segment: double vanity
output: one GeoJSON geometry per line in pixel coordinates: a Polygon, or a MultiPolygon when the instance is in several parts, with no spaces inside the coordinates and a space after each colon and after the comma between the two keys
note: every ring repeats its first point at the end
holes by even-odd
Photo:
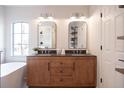
{"type": "Polygon", "coordinates": [[[27,85],[30,87],[96,87],[96,56],[92,55],[86,53],[87,47],[87,26],[86,22],[82,21],[73,21],[69,23],[68,28],[68,49],[66,50],[56,50],[57,42],[56,44],[57,39],[56,34],[57,36],[57,26],[55,22],[50,22],[46,21],[48,22],[40,22],[38,25],[38,49],[36,48],[33,50],[37,50],[38,54],[37,55],[33,55],[27,56],[27,85]],[[40,47],[40,51],[39,49],[40,47]]]}
{"type": "MultiPolygon", "coordinates": [[[[72,52],[68,49],[65,54],[61,55],[55,54],[40,54],[27,56],[27,85],[30,87],[96,87],[96,56],[88,54],[68,54],[72,52]]],[[[81,53],[85,52],[83,51],[84,52],[79,52],[81,53]]],[[[51,52],[54,53],[56,52],[51,52]]],[[[48,52],[50,52],[49,50],[48,52]]]]}

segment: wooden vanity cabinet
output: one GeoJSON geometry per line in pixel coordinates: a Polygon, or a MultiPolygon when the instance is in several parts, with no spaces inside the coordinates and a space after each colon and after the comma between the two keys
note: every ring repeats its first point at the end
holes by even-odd
{"type": "Polygon", "coordinates": [[[75,69],[76,75],[75,73],[76,77],[76,82],[80,85],[78,86],[91,87],[96,87],[96,57],[83,57],[85,58],[81,58],[77,59],[77,63],[76,61],[75,66],[76,71],[75,69]]]}
{"type": "Polygon", "coordinates": [[[46,60],[43,61],[38,58],[31,57],[27,59],[28,64],[27,62],[28,66],[27,64],[27,76],[28,80],[27,78],[27,84],[30,86],[41,86],[43,84],[48,84],[49,82],[50,74],[49,73],[48,62],[50,61],[46,60]]]}
{"type": "Polygon", "coordinates": [[[91,56],[85,57],[51,57],[38,57],[28,56],[27,59],[27,85],[30,87],[95,87],[96,85],[96,57],[94,56],[89,57],[91,56]]]}

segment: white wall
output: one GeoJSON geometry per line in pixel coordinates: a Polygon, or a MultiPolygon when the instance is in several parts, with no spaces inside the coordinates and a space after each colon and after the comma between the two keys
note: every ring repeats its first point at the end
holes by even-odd
{"type": "MultiPolygon", "coordinates": [[[[24,59],[24,57],[20,58],[22,57],[12,57],[10,56],[11,50],[10,51],[11,34],[10,36],[11,32],[11,24],[16,21],[20,21],[29,22],[30,24],[30,50],[33,50],[31,49],[37,46],[37,23],[36,18],[40,16],[41,13],[52,13],[53,17],[56,19],[57,27],[57,48],[61,49],[64,48],[68,48],[68,20],[71,15],[76,12],[84,14],[86,16],[88,16],[88,6],[6,6],[6,47],[7,53],[6,57],[7,61],[12,61],[16,60],[23,61],[24,59]]],[[[32,51],[29,52],[32,53],[32,51]]]]}
{"type": "MultiPolygon", "coordinates": [[[[4,46],[5,48],[4,41],[5,43],[5,39],[4,32],[5,32],[4,25],[4,15],[5,17],[4,12],[4,7],[2,6],[0,6],[0,51],[4,51],[5,50],[4,46]]],[[[4,52],[0,52],[0,63],[4,63],[5,62],[4,57],[5,52],[4,54],[4,52]]]]}
{"type": "Polygon", "coordinates": [[[0,6],[0,51],[4,49],[4,7],[2,6],[0,6]]]}

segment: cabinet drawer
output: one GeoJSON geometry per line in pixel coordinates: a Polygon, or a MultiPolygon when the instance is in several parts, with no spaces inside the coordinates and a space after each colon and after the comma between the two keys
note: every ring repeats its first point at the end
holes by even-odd
{"type": "Polygon", "coordinates": [[[50,71],[51,75],[59,75],[72,76],[73,72],[73,69],[71,68],[65,67],[63,68],[59,67],[61,68],[57,67],[54,67],[53,69],[52,67],[50,71]]]}
{"type": "Polygon", "coordinates": [[[73,78],[71,77],[58,76],[51,76],[51,82],[58,83],[70,83],[68,82],[72,83],[73,82],[73,78]]]}
{"type": "Polygon", "coordinates": [[[50,65],[52,67],[73,67],[74,63],[73,62],[69,62],[63,61],[65,62],[58,61],[56,62],[51,62],[50,65]]]}

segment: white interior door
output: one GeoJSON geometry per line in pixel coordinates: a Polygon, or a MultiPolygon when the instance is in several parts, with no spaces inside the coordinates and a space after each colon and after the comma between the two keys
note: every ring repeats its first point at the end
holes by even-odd
{"type": "Polygon", "coordinates": [[[103,37],[102,35],[103,39],[102,37],[103,44],[102,59],[102,67],[103,77],[102,75],[103,81],[103,86],[101,87],[114,87],[114,74],[115,76],[114,71],[115,67],[114,60],[115,56],[114,58],[114,28],[113,30],[114,26],[113,17],[114,6],[107,6],[103,7],[103,16],[102,20],[103,18],[102,24],[102,28],[103,34],[102,32],[103,37]]]}
{"type": "MultiPolygon", "coordinates": [[[[115,64],[115,68],[119,69],[123,69],[124,71],[124,8],[121,9],[117,7],[116,8],[115,23],[115,50],[116,58],[115,56],[116,63],[115,64]]],[[[121,73],[116,71],[115,74],[115,84],[116,82],[115,87],[123,87],[124,89],[124,74],[121,73]]]]}
{"type": "MultiPolygon", "coordinates": [[[[118,36],[124,36],[124,16],[123,11],[119,12],[119,10],[117,10],[117,6],[106,6],[104,7],[103,8],[103,15],[104,15],[102,19],[103,19],[102,28],[103,33],[102,35],[103,39],[102,37],[103,44],[102,61],[102,66],[103,70],[102,68],[103,76],[102,75],[103,79],[103,87],[117,87],[116,85],[118,85],[118,87],[123,87],[124,81],[123,75],[117,74],[117,71],[116,73],[115,68],[119,67],[120,66],[118,61],[120,57],[121,61],[122,60],[124,59],[124,40],[117,40],[118,36]],[[118,82],[119,81],[121,82],[118,82]]],[[[122,63],[121,64],[122,68],[124,68],[122,65],[123,64],[124,64],[124,62],[122,63]]]]}
{"type": "Polygon", "coordinates": [[[102,39],[102,32],[101,34],[102,28],[101,30],[102,25],[101,12],[101,7],[99,6],[91,6],[90,9],[90,16],[88,26],[88,48],[91,54],[98,56],[97,57],[97,87],[102,87],[102,83],[99,82],[101,82],[100,78],[102,77],[102,72],[101,67],[102,69],[101,60],[101,52],[102,52],[100,48],[102,41],[101,43],[102,39]]]}

